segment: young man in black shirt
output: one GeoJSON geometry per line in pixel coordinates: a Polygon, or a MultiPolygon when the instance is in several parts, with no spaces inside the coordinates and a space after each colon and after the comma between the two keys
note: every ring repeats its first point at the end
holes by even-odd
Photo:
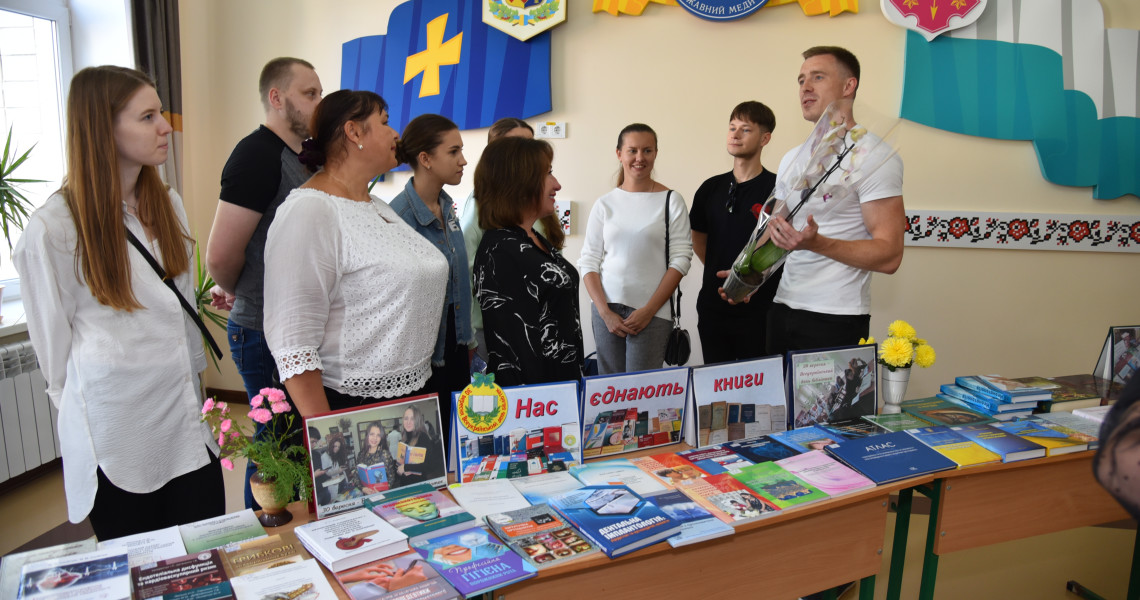
{"type": "MultiPolygon", "coordinates": [[[[215,307],[230,310],[227,332],[233,359],[250,398],[266,387],[284,387],[275,378],[275,362],[265,342],[263,318],[264,249],[268,230],[278,208],[292,190],[305,182],[310,175],[298,159],[302,141],[310,136],[309,123],[323,91],[318,77],[311,63],[297,58],[281,57],[266,63],[259,80],[259,92],[266,114],[266,123],[241,140],[231,154],[222,172],[219,202],[206,249],[206,266],[217,285],[212,291],[215,307]]],[[[247,478],[256,470],[251,462],[247,470],[246,507],[255,508],[247,478]]],[[[258,425],[257,434],[262,435],[264,426],[258,425]]]]}
{"type": "Polygon", "coordinates": [[[765,356],[766,322],[768,309],[777,288],[782,269],[746,303],[731,305],[720,297],[718,290],[724,283],[716,272],[728,270],[750,237],[761,209],[775,185],[777,175],[765,169],[761,161],[762,150],[769,142],[776,123],[773,111],[760,102],[746,101],[736,106],[730,116],[726,151],[733,157],[733,171],[709,178],[697,189],[690,214],[693,249],[704,265],[702,287],[697,298],[698,331],[706,364],[754,358],[765,356]]]}

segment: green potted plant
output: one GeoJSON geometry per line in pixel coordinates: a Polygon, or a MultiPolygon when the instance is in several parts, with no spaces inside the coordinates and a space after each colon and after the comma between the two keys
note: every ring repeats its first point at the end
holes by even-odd
{"type": "MultiPolygon", "coordinates": [[[[2,154],[0,157],[0,227],[10,250],[13,246],[11,238],[12,234],[21,229],[34,206],[23,194],[19,188],[23,184],[42,183],[44,180],[15,178],[14,173],[28,158],[35,145],[20,155],[12,143],[13,131],[10,126],[2,154]]],[[[4,286],[0,285],[0,299],[4,286]]]]}
{"type": "Polygon", "coordinates": [[[217,402],[212,398],[206,400],[203,407],[201,421],[208,422],[221,448],[221,462],[224,469],[233,470],[232,457],[245,457],[257,466],[257,472],[250,479],[252,490],[263,511],[259,519],[264,526],[280,526],[293,518],[286,507],[296,491],[301,501],[309,501],[313,495],[312,479],[309,467],[309,454],[304,445],[291,443],[290,434],[295,417],[283,391],[273,388],[265,388],[250,400],[249,419],[268,426],[265,435],[258,439],[231,418],[229,406],[224,402],[217,402]]]}

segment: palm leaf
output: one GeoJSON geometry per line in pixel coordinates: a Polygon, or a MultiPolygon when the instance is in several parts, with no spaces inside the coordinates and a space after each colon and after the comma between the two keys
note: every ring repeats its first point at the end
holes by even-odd
{"type": "MultiPolygon", "coordinates": [[[[195,294],[196,306],[200,317],[224,329],[227,325],[227,317],[214,310],[211,305],[212,297],[210,291],[216,284],[203,264],[200,246],[195,243],[195,260],[196,282],[195,294]]],[[[207,353],[215,369],[221,372],[217,357],[211,352],[207,353]]],[[[203,335],[203,345],[208,344],[203,335]]]]}
{"type": "Polygon", "coordinates": [[[3,153],[0,157],[0,229],[11,250],[12,244],[11,235],[22,229],[30,211],[36,207],[19,190],[19,185],[38,183],[43,183],[45,180],[18,178],[11,177],[14,171],[22,165],[28,158],[35,145],[16,157],[17,150],[12,145],[13,128],[10,127],[5,141],[3,153]]]}

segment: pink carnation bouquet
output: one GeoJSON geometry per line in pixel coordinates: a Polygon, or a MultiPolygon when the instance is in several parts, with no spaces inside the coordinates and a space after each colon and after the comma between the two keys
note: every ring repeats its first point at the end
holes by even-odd
{"type": "Polygon", "coordinates": [[[267,426],[261,436],[255,436],[234,419],[229,404],[208,398],[202,406],[201,420],[208,423],[221,449],[221,463],[225,469],[234,470],[233,457],[243,457],[254,462],[263,479],[274,482],[274,494],[277,500],[287,502],[296,492],[301,500],[309,501],[313,493],[308,450],[302,444],[288,444],[289,435],[296,417],[282,390],[274,388],[264,388],[250,400],[248,419],[267,426]]]}

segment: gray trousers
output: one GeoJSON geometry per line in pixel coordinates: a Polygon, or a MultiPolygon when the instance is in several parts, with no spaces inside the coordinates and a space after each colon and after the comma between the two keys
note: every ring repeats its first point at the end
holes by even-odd
{"type": "MultiPolygon", "coordinates": [[[[672,328],[672,321],[658,317],[652,318],[650,323],[637,335],[629,335],[624,338],[610,333],[595,306],[591,304],[592,326],[597,352],[599,374],[610,374],[659,369],[663,367],[667,341],[672,328]]],[[[624,319],[630,315],[635,309],[625,305],[616,303],[608,303],[609,308],[624,319]]]]}

